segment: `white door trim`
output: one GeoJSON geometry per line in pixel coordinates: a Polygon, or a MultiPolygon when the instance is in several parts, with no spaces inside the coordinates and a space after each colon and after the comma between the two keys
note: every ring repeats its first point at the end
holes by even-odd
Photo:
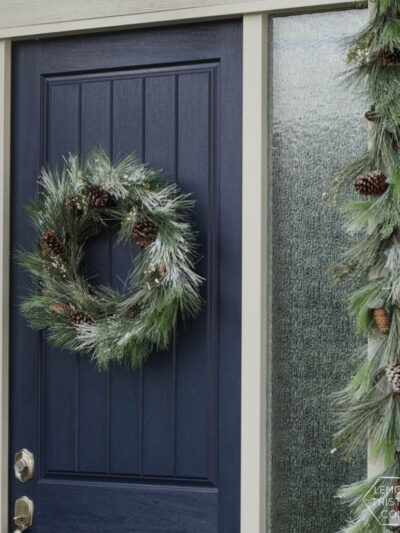
{"type": "Polygon", "coordinates": [[[266,472],[267,458],[266,435],[267,411],[266,407],[267,293],[267,105],[267,73],[268,65],[267,42],[267,14],[251,14],[243,17],[243,147],[242,200],[242,359],[241,494],[241,533],[251,532],[264,533],[266,529],[266,472]]]}
{"type": "MultiPolygon", "coordinates": [[[[0,428],[0,531],[8,531],[8,490],[9,454],[8,450],[9,428],[8,412],[9,390],[9,261],[10,194],[11,100],[11,39],[46,36],[56,34],[158,24],[243,15],[243,224],[242,295],[242,415],[241,458],[241,533],[266,533],[266,478],[267,458],[266,435],[267,413],[266,395],[267,373],[267,206],[267,71],[267,12],[311,8],[315,10],[352,5],[350,1],[318,0],[262,0],[252,2],[103,18],[89,18],[85,20],[0,29],[0,276],[1,280],[0,293],[0,428]]],[[[83,2],[76,0],[77,6],[83,2]]]]}
{"type": "Polygon", "coordinates": [[[9,285],[10,239],[9,235],[10,221],[10,175],[11,119],[11,42],[3,39],[0,43],[0,210],[1,214],[0,223],[0,345],[1,352],[0,357],[0,425],[1,429],[0,442],[0,523],[1,531],[7,532],[8,528],[8,466],[9,414],[8,410],[9,400],[9,285]]]}

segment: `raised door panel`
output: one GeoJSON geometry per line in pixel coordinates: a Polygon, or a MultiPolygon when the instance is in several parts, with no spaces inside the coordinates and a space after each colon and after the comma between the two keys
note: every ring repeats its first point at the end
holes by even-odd
{"type": "MultiPolygon", "coordinates": [[[[112,475],[201,480],[215,479],[215,472],[207,470],[215,461],[216,420],[213,414],[216,408],[215,381],[216,354],[208,324],[215,324],[217,317],[212,316],[213,293],[207,297],[207,282],[202,291],[207,302],[201,316],[190,325],[190,334],[182,334],[167,353],[154,354],[141,370],[134,373],[115,368],[100,375],[89,360],[63,353],[44,342],[45,366],[44,392],[41,398],[45,417],[43,467],[46,475],[112,475]]],[[[217,204],[210,205],[211,192],[218,190],[213,143],[215,125],[218,64],[205,64],[108,73],[79,76],[45,77],[42,84],[43,159],[51,164],[62,164],[61,155],[72,151],[84,153],[96,146],[101,146],[116,159],[134,151],[139,158],[163,169],[169,179],[176,181],[196,198],[196,218],[202,249],[197,271],[212,283],[216,276],[212,245],[218,238],[218,226],[206,223],[209,219],[218,220],[217,204]]],[[[116,245],[111,230],[89,242],[85,270],[96,273],[98,282],[123,285],[136,252],[135,246],[116,245]]]]}

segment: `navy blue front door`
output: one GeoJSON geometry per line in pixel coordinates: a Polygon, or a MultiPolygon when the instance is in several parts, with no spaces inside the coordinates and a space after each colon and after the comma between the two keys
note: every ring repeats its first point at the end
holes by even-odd
{"type": "MultiPolygon", "coordinates": [[[[204,306],[201,316],[182,329],[170,352],[154,354],[141,370],[132,373],[116,367],[100,375],[88,359],[52,348],[44,337],[30,330],[18,311],[19,299],[30,285],[28,275],[12,264],[11,334],[11,415],[10,464],[16,451],[24,447],[34,452],[36,464],[35,478],[24,485],[10,473],[10,531],[14,500],[25,494],[35,502],[34,533],[240,533],[240,407],[241,255],[241,21],[222,22],[15,43],[13,55],[12,235],[12,249],[29,246],[36,238],[23,207],[38,194],[37,175],[42,164],[60,164],[63,153],[86,152],[99,144],[115,159],[135,150],[140,159],[164,170],[198,201],[194,218],[199,231],[201,259],[197,269],[207,280],[203,290],[204,306]]],[[[99,281],[120,285],[132,260],[134,248],[116,246],[111,231],[89,243],[86,264],[97,269],[99,281]]]]}

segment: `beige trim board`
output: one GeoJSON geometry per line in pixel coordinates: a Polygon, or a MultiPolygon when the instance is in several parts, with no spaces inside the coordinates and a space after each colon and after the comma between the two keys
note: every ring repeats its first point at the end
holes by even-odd
{"type": "Polygon", "coordinates": [[[266,374],[267,328],[267,109],[268,105],[267,98],[267,15],[260,14],[244,15],[243,22],[243,140],[242,261],[242,392],[241,443],[242,449],[241,472],[241,533],[264,533],[266,529],[266,485],[267,463],[266,428],[267,420],[266,397],[267,378],[266,374]]]}
{"type": "Polygon", "coordinates": [[[138,0],[119,0],[112,2],[105,0],[70,0],[66,2],[54,2],[54,0],[0,0],[0,38],[24,38],[106,29],[117,29],[130,26],[150,25],[202,20],[212,18],[239,16],[246,14],[261,12],[278,13],[288,11],[315,9],[325,9],[354,6],[358,0],[254,0],[250,1],[236,0],[138,0]]]}
{"type": "Polygon", "coordinates": [[[9,207],[10,197],[10,132],[11,86],[11,42],[6,40],[0,40],[0,211],[1,215],[0,222],[0,341],[1,350],[0,355],[0,422],[1,426],[0,445],[0,526],[2,532],[8,531],[8,441],[9,433],[8,428],[9,380],[9,229],[10,211],[9,207]]]}

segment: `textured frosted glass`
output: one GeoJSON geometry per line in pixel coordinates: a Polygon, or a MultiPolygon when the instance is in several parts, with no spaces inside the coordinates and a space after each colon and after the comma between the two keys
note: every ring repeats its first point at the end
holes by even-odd
{"type": "Polygon", "coordinates": [[[341,452],[331,456],[332,434],[331,393],[344,385],[354,370],[353,363],[342,354],[357,342],[343,302],[351,286],[333,288],[326,270],[335,260],[347,240],[341,229],[341,220],[335,208],[329,208],[320,200],[335,171],[364,151],[367,145],[367,123],[363,117],[366,106],[349,91],[340,87],[338,77],[345,67],[342,38],[356,32],[367,20],[366,9],[295,16],[277,17],[272,20],[272,144],[273,148],[272,191],[272,297],[271,306],[272,328],[271,451],[270,531],[274,533],[334,533],[346,519],[346,509],[333,497],[340,484],[357,480],[365,474],[366,464],[365,453],[347,463],[341,452]]]}

